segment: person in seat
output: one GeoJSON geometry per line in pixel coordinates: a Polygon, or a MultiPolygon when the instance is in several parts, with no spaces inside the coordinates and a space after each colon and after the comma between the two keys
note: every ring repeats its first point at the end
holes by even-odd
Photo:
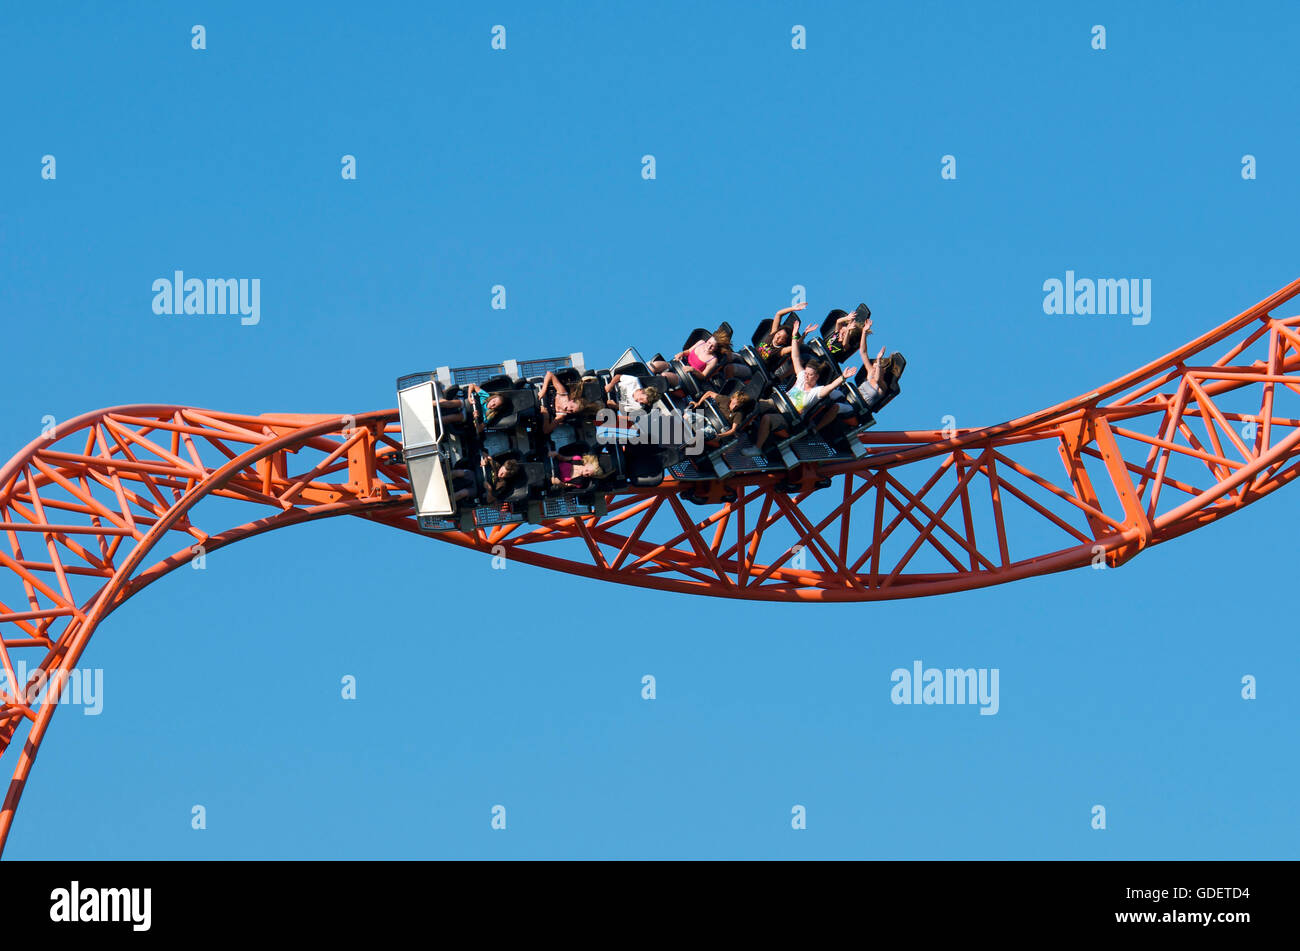
{"type": "Polygon", "coordinates": [[[504,415],[508,415],[511,410],[511,405],[508,397],[498,394],[490,394],[483,390],[475,383],[466,384],[464,398],[446,398],[436,401],[444,423],[451,425],[461,425],[472,422],[478,431],[482,432],[485,425],[504,415]]]}
{"type": "MultiPolygon", "coordinates": [[[[724,351],[729,350],[730,341],[726,334],[721,342],[716,334],[702,339],[691,347],[677,354],[674,359],[684,364],[687,372],[696,377],[701,383],[705,383],[717,373],[723,365],[724,351]]],[[[677,387],[681,384],[669,361],[657,360],[650,363],[649,368],[652,372],[667,379],[671,386],[677,387]]]]}
{"type": "Polygon", "coordinates": [[[543,433],[548,435],[558,426],[566,421],[575,420],[585,415],[594,415],[601,407],[579,396],[571,396],[568,390],[553,372],[548,371],[539,390],[540,410],[543,433]]]}
{"type": "Polygon", "coordinates": [[[752,369],[744,360],[742,356],[734,351],[731,344],[732,340],[730,331],[725,328],[719,328],[712,336],[718,345],[719,365],[717,374],[724,379],[748,380],[752,375],[752,369]]]}
{"type": "Polygon", "coordinates": [[[482,463],[486,476],[485,496],[488,502],[495,504],[509,497],[518,486],[520,479],[525,475],[519,461],[513,458],[500,462],[496,461],[484,450],[482,456],[482,463]]]}
{"type": "Polygon", "coordinates": [[[799,335],[800,322],[796,317],[790,329],[781,326],[783,318],[789,314],[805,309],[808,304],[802,303],[775,312],[770,330],[759,342],[755,350],[768,372],[774,374],[776,370],[789,355],[794,337],[799,335]]]}
{"type": "Polygon", "coordinates": [[[869,357],[868,348],[868,331],[862,334],[859,349],[859,354],[867,371],[867,377],[862,383],[858,384],[858,390],[868,408],[872,408],[882,395],[880,377],[884,365],[881,359],[886,349],[881,347],[874,360],[869,357]]]}
{"type": "Polygon", "coordinates": [[[856,312],[851,314],[843,311],[832,311],[838,315],[832,328],[824,334],[823,341],[829,354],[837,361],[841,362],[853,353],[872,331],[872,322],[870,316],[863,321],[858,317],[856,312]]]}
{"type": "Polygon", "coordinates": [[[725,399],[713,390],[705,392],[701,397],[690,404],[692,408],[698,408],[707,400],[713,400],[719,411],[729,425],[727,429],[717,433],[711,438],[709,442],[726,440],[738,434],[754,411],[757,404],[753,397],[738,388],[725,399]]]}
{"type": "Polygon", "coordinates": [[[617,390],[618,396],[617,401],[611,401],[607,404],[610,408],[628,411],[637,408],[647,412],[658,402],[662,395],[655,385],[643,386],[640,378],[625,374],[614,374],[605,387],[606,393],[612,396],[617,390]]]}
{"type": "Polygon", "coordinates": [[[554,488],[570,490],[578,490],[586,488],[592,481],[603,478],[607,475],[600,457],[593,453],[578,455],[563,455],[556,451],[551,451],[549,455],[554,460],[557,475],[552,477],[551,483],[554,488]]]}
{"type": "MultiPolygon", "coordinates": [[[[821,367],[816,364],[802,364],[797,337],[790,354],[796,371],[794,381],[786,391],[786,395],[801,418],[813,423],[828,422],[821,417],[824,412],[836,413],[834,407],[819,405],[823,399],[831,394],[856,373],[857,367],[847,366],[840,375],[826,384],[818,384],[821,367]]],[[[765,400],[758,403],[760,416],[754,445],[741,450],[748,456],[762,455],[764,446],[773,429],[779,429],[787,423],[773,401],[765,400]]]]}

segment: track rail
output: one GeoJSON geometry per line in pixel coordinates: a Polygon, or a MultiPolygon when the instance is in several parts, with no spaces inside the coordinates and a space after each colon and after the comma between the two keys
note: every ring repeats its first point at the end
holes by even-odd
{"type": "MultiPolygon", "coordinates": [[[[610,495],[606,515],[428,536],[520,562],[597,579],[669,591],[756,600],[867,601],[945,594],[1083,566],[1119,565],[1143,550],[1235,512],[1300,475],[1300,317],[1275,318],[1272,311],[1300,293],[1299,280],[1167,356],[1081,397],[997,426],[969,430],[868,433],[868,455],[851,463],[805,464],[795,472],[730,478],[709,485],[707,507],[688,506],[670,478],[654,489],[625,489],[610,495]]],[[[0,813],[0,850],[63,689],[98,625],[124,601],[168,573],[244,538],[307,521],[346,514],[417,533],[404,469],[390,462],[400,445],[395,409],[355,415],[244,415],[172,405],[132,405],[92,412],[59,425],[0,467],[0,753],[14,770],[0,813]]]]}

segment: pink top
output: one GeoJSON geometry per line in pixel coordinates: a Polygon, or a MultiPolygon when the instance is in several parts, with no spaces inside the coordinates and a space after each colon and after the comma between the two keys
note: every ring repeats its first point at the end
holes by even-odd
{"type": "Polygon", "coordinates": [[[700,359],[696,352],[696,348],[692,347],[688,354],[688,360],[692,368],[698,372],[703,373],[708,365],[708,363],[700,359]]]}

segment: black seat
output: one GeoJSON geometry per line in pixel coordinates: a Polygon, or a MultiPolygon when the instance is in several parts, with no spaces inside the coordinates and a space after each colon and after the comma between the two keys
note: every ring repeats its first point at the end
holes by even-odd
{"type": "MultiPolygon", "coordinates": [[[[849,315],[849,312],[837,308],[830,311],[826,317],[817,328],[817,336],[825,340],[828,333],[839,319],[849,315]]],[[[871,312],[869,307],[864,303],[860,303],[852,315],[858,323],[863,323],[870,318],[871,312]]]]}
{"type": "Polygon", "coordinates": [[[480,384],[480,388],[488,392],[497,392],[509,390],[514,384],[510,376],[506,374],[499,374],[485,380],[480,384]]]}
{"type": "Polygon", "coordinates": [[[695,344],[712,336],[712,333],[706,329],[697,327],[691,332],[681,350],[684,351],[691,349],[695,344]]]}
{"type": "Polygon", "coordinates": [[[901,353],[896,352],[891,355],[891,366],[884,371],[881,376],[881,382],[884,386],[884,396],[874,409],[879,410],[893,400],[901,391],[899,380],[906,366],[906,360],[901,353]]]}
{"type": "Polygon", "coordinates": [[[891,369],[887,369],[884,374],[884,378],[890,381],[891,389],[897,388],[898,381],[905,369],[907,362],[904,356],[899,352],[895,352],[891,354],[891,369]]]}
{"type": "Polygon", "coordinates": [[[535,390],[530,388],[526,389],[495,391],[495,395],[500,395],[510,400],[511,411],[507,414],[498,418],[486,428],[493,431],[512,430],[522,421],[536,417],[538,413],[538,398],[535,390]]]}
{"type": "Polygon", "coordinates": [[[756,401],[764,397],[770,386],[764,381],[755,377],[753,377],[748,380],[742,381],[740,388],[752,398],[756,401]]]}
{"type": "Polygon", "coordinates": [[[694,373],[690,372],[688,365],[681,361],[673,360],[671,365],[680,382],[680,387],[688,396],[697,397],[703,392],[702,385],[694,373]]]}
{"type": "Polygon", "coordinates": [[[563,443],[556,443],[556,451],[563,455],[581,455],[587,453],[598,453],[606,451],[606,447],[597,436],[597,425],[594,421],[582,420],[572,426],[572,437],[563,443]]]}
{"type": "Polygon", "coordinates": [[[661,397],[667,394],[674,389],[670,384],[665,376],[654,376],[641,378],[643,388],[649,386],[653,386],[659,390],[661,397]]]}
{"type": "Polygon", "coordinates": [[[663,481],[664,473],[667,463],[667,452],[655,446],[630,445],[624,448],[624,471],[627,479],[633,485],[641,487],[657,486],[663,481]]]}
{"type": "MultiPolygon", "coordinates": [[[[824,341],[819,338],[801,342],[801,347],[804,351],[811,352],[816,360],[823,364],[823,369],[832,368],[837,372],[843,368],[843,363],[832,355],[827,348],[824,341]]],[[[823,372],[819,376],[819,383],[828,382],[831,377],[829,373],[823,372]]],[[[807,364],[808,360],[806,358],[803,363],[807,364]]],[[[847,357],[844,362],[849,362],[847,357]]]]}
{"type": "Polygon", "coordinates": [[[521,501],[527,498],[529,488],[527,472],[528,463],[523,462],[521,453],[517,450],[508,450],[491,457],[485,467],[480,468],[479,475],[485,489],[495,482],[495,472],[502,465],[511,460],[520,461],[521,473],[510,482],[504,497],[499,495],[496,499],[498,503],[521,501]]]}
{"type": "Polygon", "coordinates": [[[459,458],[454,460],[449,467],[449,471],[465,471],[469,475],[450,478],[450,487],[455,491],[464,488],[469,488],[473,490],[469,498],[470,502],[479,498],[483,495],[484,479],[482,470],[478,463],[479,459],[459,458]]]}
{"type": "Polygon", "coordinates": [[[824,339],[829,331],[833,329],[837,321],[843,317],[848,316],[848,312],[842,309],[837,308],[831,310],[823,320],[817,327],[816,332],[816,336],[824,339]]]}
{"type": "MultiPolygon", "coordinates": [[[[902,391],[898,380],[906,366],[906,361],[901,353],[894,353],[880,359],[889,361],[888,367],[882,371],[877,395],[867,406],[873,415],[895,398],[902,391]]],[[[859,386],[867,380],[867,367],[863,366],[854,377],[854,386],[859,386]]]]}
{"type": "Polygon", "coordinates": [[[527,462],[522,464],[525,476],[522,485],[511,494],[509,501],[514,502],[521,501],[525,498],[532,497],[536,498],[541,496],[549,485],[545,464],[539,462],[527,462]]]}
{"type": "MultiPolygon", "coordinates": [[[[751,336],[751,343],[756,349],[770,331],[772,323],[772,318],[765,318],[759,322],[751,336]]],[[[790,313],[783,318],[779,326],[788,329],[793,335],[793,326],[796,319],[798,318],[796,313],[790,313]]]]}

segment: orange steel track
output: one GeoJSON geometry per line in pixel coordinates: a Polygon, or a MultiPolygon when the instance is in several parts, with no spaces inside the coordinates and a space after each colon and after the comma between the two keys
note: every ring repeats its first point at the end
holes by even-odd
{"type": "MultiPolygon", "coordinates": [[[[712,500],[703,510],[683,503],[680,483],[612,492],[605,515],[429,536],[530,565],[661,590],[759,600],[864,601],[938,595],[1084,566],[1119,565],[1146,548],[1226,516],[1294,479],[1300,471],[1300,317],[1274,318],[1270,312],[1300,292],[1299,280],[1173,353],[1088,394],[1020,419],[981,429],[869,433],[869,455],[853,462],[806,464],[792,474],[736,475],[696,491],[712,500]]],[[[133,405],[92,412],[58,426],[0,467],[0,754],[13,761],[13,775],[0,814],[0,850],[64,685],[100,623],[128,598],[175,569],[242,539],[302,522],[346,514],[417,533],[404,469],[390,460],[400,445],[396,409],[351,416],[270,414],[253,416],[166,405],[133,405]],[[200,528],[196,506],[206,498],[209,514],[200,528]],[[16,663],[32,673],[19,684],[16,663]]]]}

